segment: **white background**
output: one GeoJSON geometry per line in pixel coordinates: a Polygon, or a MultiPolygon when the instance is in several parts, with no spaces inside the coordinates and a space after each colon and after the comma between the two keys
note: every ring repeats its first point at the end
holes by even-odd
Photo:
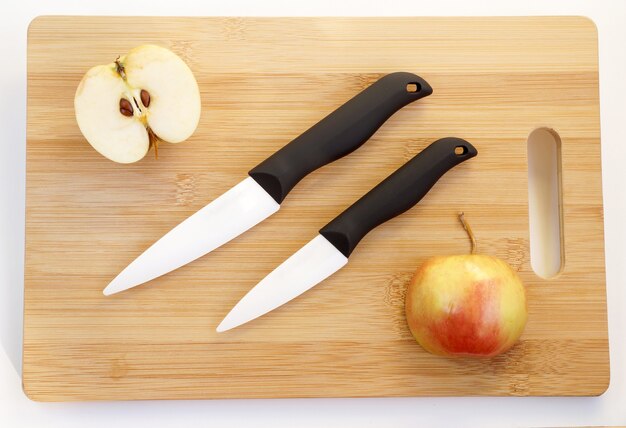
{"type": "Polygon", "coordinates": [[[445,427],[626,425],[626,258],[626,198],[624,192],[626,144],[626,1],[615,0],[573,1],[496,0],[366,1],[288,0],[197,2],[181,0],[29,1],[4,1],[0,21],[0,226],[0,427],[32,426],[61,427],[190,426],[327,427],[373,427],[438,426],[445,427]],[[41,14],[231,16],[294,16],[319,15],[333,16],[470,15],[584,15],[594,19],[599,32],[602,150],[606,239],[606,262],[612,384],[603,396],[576,398],[457,398],[242,400],[83,403],[48,404],[31,402],[21,391],[21,351],[23,288],[26,73],[26,33],[30,19],[41,14]]]}

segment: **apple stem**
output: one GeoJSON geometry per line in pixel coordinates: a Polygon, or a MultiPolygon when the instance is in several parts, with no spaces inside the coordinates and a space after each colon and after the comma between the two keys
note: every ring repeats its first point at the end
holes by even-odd
{"type": "Polygon", "coordinates": [[[154,146],[155,155],[155,159],[159,160],[158,159],[158,147],[159,137],[154,134],[150,127],[147,127],[149,138],[150,148],[154,146]]]}
{"type": "Polygon", "coordinates": [[[125,67],[119,62],[120,56],[118,56],[115,61],[116,69],[117,73],[121,76],[123,80],[126,80],[125,67]]]}
{"type": "Polygon", "coordinates": [[[464,214],[464,212],[460,212],[459,215],[459,219],[463,227],[467,233],[470,239],[471,243],[471,254],[475,254],[477,250],[477,243],[473,232],[469,224],[465,219],[464,214]]]}

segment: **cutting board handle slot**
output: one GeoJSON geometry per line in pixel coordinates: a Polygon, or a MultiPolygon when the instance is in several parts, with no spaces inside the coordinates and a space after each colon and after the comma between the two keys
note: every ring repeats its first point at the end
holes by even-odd
{"type": "Polygon", "coordinates": [[[559,134],[553,129],[543,127],[533,130],[529,135],[527,141],[528,169],[528,191],[530,250],[531,267],[536,274],[545,279],[553,278],[563,269],[564,261],[561,170],[561,140],[559,134]]]}

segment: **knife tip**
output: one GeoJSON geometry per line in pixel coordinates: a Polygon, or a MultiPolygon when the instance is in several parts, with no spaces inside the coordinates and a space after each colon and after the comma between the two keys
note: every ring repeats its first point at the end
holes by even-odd
{"type": "Polygon", "coordinates": [[[102,292],[104,296],[109,296],[117,293],[126,289],[128,289],[126,287],[122,287],[121,288],[120,283],[117,279],[117,278],[112,281],[104,288],[102,292]]]}
{"type": "Polygon", "coordinates": [[[229,313],[221,322],[216,328],[216,332],[221,333],[235,328],[241,325],[242,324],[241,320],[237,320],[233,318],[231,314],[229,313]]]}
{"type": "Polygon", "coordinates": [[[129,289],[141,284],[141,282],[133,281],[133,278],[130,278],[122,272],[117,276],[103,289],[103,293],[106,297],[129,289]]]}

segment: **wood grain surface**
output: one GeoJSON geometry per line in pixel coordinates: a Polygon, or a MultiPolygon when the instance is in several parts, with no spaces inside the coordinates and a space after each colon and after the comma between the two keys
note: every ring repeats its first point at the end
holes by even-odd
{"type": "Polygon", "coordinates": [[[28,97],[25,303],[23,381],[27,396],[41,401],[247,397],[340,397],[478,395],[593,395],[603,393],[609,381],[600,153],[597,34],[592,22],[578,17],[492,18],[209,18],[39,17],[30,25],[28,37],[28,97]],[[434,94],[399,111],[359,151],[311,174],[294,189],[276,215],[214,252],[170,274],[117,296],[105,297],[101,291],[116,274],[162,234],[245,177],[248,170],[378,78],[393,71],[411,71],[423,76],[434,88],[434,94]],[[404,318],[403,297],[413,271],[430,256],[469,252],[469,242],[456,217],[462,209],[472,225],[482,252],[503,258],[519,272],[529,292],[529,323],[520,343],[506,354],[491,360],[448,359],[428,355],[411,337],[404,318]],[[203,105],[200,127],[189,141],[176,145],[161,144],[158,161],[151,154],[134,165],[118,165],[97,154],[82,137],[74,119],[73,96],[82,75],[93,65],[109,62],[137,45],[152,42],[171,48],[189,64],[198,79],[203,105]],[[479,149],[479,156],[447,173],[417,207],[371,232],[354,252],[348,266],[299,298],[242,328],[218,335],[214,329],[228,311],[256,282],[315,235],[318,229],[430,142],[444,136],[465,137],[479,149]],[[528,133],[542,125],[554,129],[562,139],[562,202],[565,261],[562,272],[552,280],[539,279],[530,268],[526,143],[528,133]]]}

